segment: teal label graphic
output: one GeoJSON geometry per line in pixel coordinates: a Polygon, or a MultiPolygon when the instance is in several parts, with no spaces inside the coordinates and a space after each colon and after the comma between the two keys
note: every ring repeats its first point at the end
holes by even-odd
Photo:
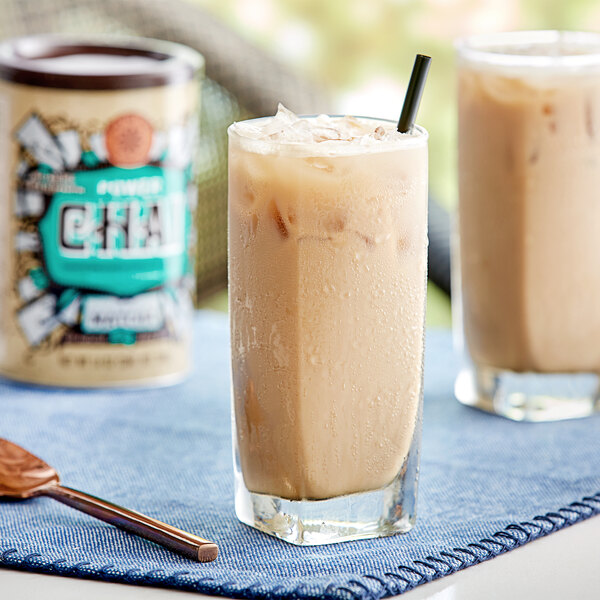
{"type": "Polygon", "coordinates": [[[98,290],[124,296],[134,295],[183,277],[186,259],[187,179],[185,172],[150,166],[134,169],[124,169],[116,167],[74,173],[74,184],[81,189],[81,193],[55,193],[49,207],[39,226],[45,261],[51,279],[60,285],[98,290]]]}
{"type": "Polygon", "coordinates": [[[19,163],[15,176],[14,214],[17,230],[14,240],[15,257],[14,288],[20,303],[15,317],[31,348],[51,345],[89,343],[133,345],[152,339],[185,339],[189,334],[193,281],[192,214],[196,196],[191,166],[198,128],[197,119],[192,114],[186,122],[175,124],[163,131],[154,131],[152,124],[134,113],[117,116],[102,128],[80,127],[62,117],[50,118],[31,113],[13,133],[19,145],[19,163]]]}

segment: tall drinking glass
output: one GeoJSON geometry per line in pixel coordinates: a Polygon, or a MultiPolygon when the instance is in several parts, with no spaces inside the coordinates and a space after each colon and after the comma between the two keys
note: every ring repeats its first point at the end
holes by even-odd
{"type": "Polygon", "coordinates": [[[518,420],[544,421],[586,416],[598,408],[598,373],[600,369],[600,200],[600,34],[550,31],[521,32],[471,37],[458,43],[459,115],[459,187],[460,287],[463,330],[471,363],[455,382],[459,401],[518,420]]]}
{"type": "Polygon", "coordinates": [[[398,134],[392,122],[368,119],[319,117],[301,118],[281,112],[275,117],[234,124],[229,130],[229,263],[235,471],[235,507],[240,521],[295,544],[319,544],[407,532],[414,524],[420,435],[426,275],[427,131],[417,127],[412,134],[398,134]]]}

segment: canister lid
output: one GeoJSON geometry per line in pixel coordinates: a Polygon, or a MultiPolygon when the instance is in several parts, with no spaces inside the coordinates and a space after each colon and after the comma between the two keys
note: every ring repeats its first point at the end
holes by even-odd
{"type": "Polygon", "coordinates": [[[204,68],[204,59],[198,52],[184,45],[154,39],[119,36],[86,36],[43,35],[10,39],[0,43],[0,78],[16,83],[44,87],[87,90],[132,89],[182,83],[191,79],[204,68]]]}

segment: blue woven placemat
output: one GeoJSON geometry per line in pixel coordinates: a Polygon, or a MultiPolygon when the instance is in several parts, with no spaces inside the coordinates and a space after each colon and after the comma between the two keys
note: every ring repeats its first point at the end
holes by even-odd
{"type": "Polygon", "coordinates": [[[228,331],[226,316],[205,311],[196,317],[195,374],[184,384],[163,390],[115,392],[45,391],[0,381],[0,435],[25,446],[58,468],[66,484],[135,509],[218,542],[222,551],[216,563],[197,564],[47,499],[0,503],[0,565],[54,574],[169,587],[247,598],[376,598],[400,593],[420,584],[477,563],[600,512],[600,417],[550,424],[519,424],[463,407],[451,397],[456,365],[449,332],[429,332],[427,350],[423,444],[418,527],[404,536],[318,547],[294,547],[239,524],[233,510],[229,407],[228,331]]]}

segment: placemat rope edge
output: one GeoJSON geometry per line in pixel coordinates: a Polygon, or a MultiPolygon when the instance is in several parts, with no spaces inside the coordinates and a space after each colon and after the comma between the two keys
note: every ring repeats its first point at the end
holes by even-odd
{"type": "Polygon", "coordinates": [[[123,571],[110,564],[91,570],[84,569],[91,563],[85,561],[69,565],[66,558],[44,562],[42,554],[33,552],[19,558],[17,548],[0,549],[0,566],[25,571],[98,580],[141,585],[150,585],[222,596],[254,599],[275,598],[279,600],[312,600],[319,598],[342,600],[379,600],[389,596],[402,594],[420,585],[475,565],[566,527],[600,514],[600,491],[557,510],[534,516],[530,521],[511,523],[501,530],[477,542],[439,552],[438,556],[430,555],[423,560],[414,560],[412,566],[402,565],[382,575],[365,574],[355,577],[344,584],[331,583],[323,593],[306,590],[307,585],[303,582],[290,590],[275,589],[266,594],[251,589],[268,585],[258,580],[241,590],[234,582],[217,583],[211,576],[198,579],[189,577],[190,571],[182,571],[167,575],[157,575],[163,569],[154,569],[142,574],[139,568],[123,571]],[[377,593],[358,577],[371,581],[376,581],[381,587],[377,593]],[[459,553],[464,555],[469,558],[460,558],[459,553]]]}

